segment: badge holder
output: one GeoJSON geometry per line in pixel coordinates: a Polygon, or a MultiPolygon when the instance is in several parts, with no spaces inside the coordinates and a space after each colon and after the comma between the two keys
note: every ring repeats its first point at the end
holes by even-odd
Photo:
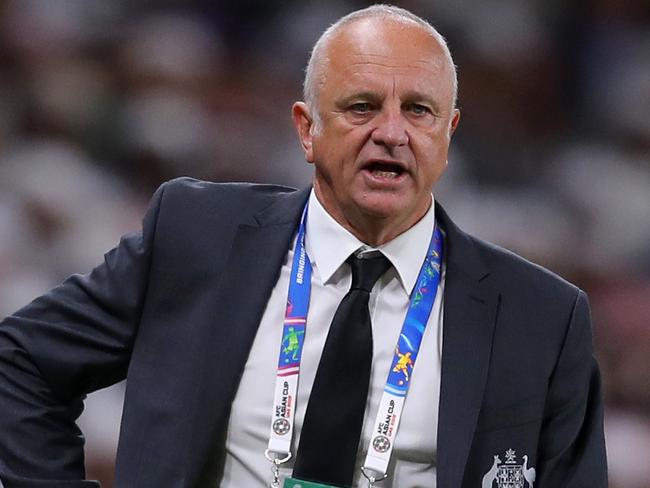
{"type": "Polygon", "coordinates": [[[314,482],[306,481],[294,478],[287,478],[284,483],[283,488],[339,488],[332,485],[328,485],[314,482]]]}
{"type": "MultiPolygon", "coordinates": [[[[292,478],[286,478],[283,488],[338,488],[332,485],[329,485],[292,478]]],[[[375,488],[375,484],[382,481],[387,478],[387,474],[383,474],[380,478],[376,478],[372,471],[363,467],[361,469],[363,475],[368,481],[368,488],[375,488]]]]}

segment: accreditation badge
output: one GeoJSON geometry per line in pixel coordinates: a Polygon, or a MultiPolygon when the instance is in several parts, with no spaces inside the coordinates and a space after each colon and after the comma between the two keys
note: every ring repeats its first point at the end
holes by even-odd
{"type": "Polygon", "coordinates": [[[294,478],[286,478],[284,484],[283,488],[339,488],[337,486],[301,480],[294,478]]]}

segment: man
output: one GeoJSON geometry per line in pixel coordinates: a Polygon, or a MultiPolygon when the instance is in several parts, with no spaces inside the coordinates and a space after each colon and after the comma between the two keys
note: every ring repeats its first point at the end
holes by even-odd
{"type": "Polygon", "coordinates": [[[126,237],[89,276],[75,276],[4,321],[0,327],[0,477],[7,487],[95,486],[83,478],[82,438],[74,423],[85,393],[128,378],[116,471],[116,487],[240,487],[269,486],[366,486],[364,477],[385,487],[601,487],[607,485],[598,369],[592,355],[589,309],[584,293],[551,273],[460,231],[431,196],[431,189],[446,167],[449,142],[458,124],[455,69],[444,40],[426,22],[399,8],[376,6],[346,16],[325,32],[314,48],[305,80],[305,101],[294,104],[293,117],[306,158],[315,168],[313,190],[300,191],[257,185],[217,185],[183,178],[166,184],[156,193],[140,234],[126,237]],[[353,342],[352,353],[369,349],[367,377],[347,383],[365,364],[328,348],[341,346],[335,335],[351,331],[342,308],[360,296],[372,322],[371,338],[353,342]],[[358,426],[334,429],[352,410],[356,383],[363,403],[358,426]],[[368,260],[383,263],[369,285],[360,285],[359,270],[368,260]],[[346,392],[343,399],[320,389],[327,376],[346,392]],[[403,343],[415,321],[420,334],[416,345],[403,343]],[[337,459],[350,437],[357,453],[337,459]],[[428,303],[424,320],[411,315],[424,302],[428,303]],[[343,464],[350,466],[340,478],[327,478],[343,464]],[[312,467],[328,466],[322,474],[311,474],[312,467]],[[294,291],[308,285],[306,299],[294,291]],[[297,365],[288,374],[284,362],[297,365]]]}

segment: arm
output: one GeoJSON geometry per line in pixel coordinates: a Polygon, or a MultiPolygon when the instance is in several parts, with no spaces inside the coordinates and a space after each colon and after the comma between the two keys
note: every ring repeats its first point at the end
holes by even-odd
{"type": "Polygon", "coordinates": [[[597,364],[593,356],[591,322],[587,296],[580,290],[577,297],[560,356],[550,382],[540,440],[537,480],[535,487],[598,488],[607,486],[607,470],[603,428],[603,409],[600,377],[597,364]]]}
{"type": "Polygon", "coordinates": [[[75,422],[82,411],[85,394],[117,382],[125,377],[146,293],[152,245],[160,202],[164,191],[164,185],[156,194],[144,220],[142,233],[124,237],[116,248],[106,254],[104,263],[86,275],[75,275],[0,323],[0,477],[6,488],[21,487],[96,487],[97,483],[81,481],[84,477],[83,437],[75,422]]]}

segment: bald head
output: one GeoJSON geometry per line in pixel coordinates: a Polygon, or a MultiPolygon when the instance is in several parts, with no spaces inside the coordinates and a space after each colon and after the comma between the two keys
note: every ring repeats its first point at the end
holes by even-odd
{"type": "Polygon", "coordinates": [[[444,172],[451,138],[458,124],[460,113],[455,107],[455,71],[444,40],[425,22],[392,7],[373,7],[344,18],[327,31],[318,42],[312,56],[306,84],[306,101],[293,103],[292,115],[307,161],[314,164],[314,193],[331,217],[365,243],[377,245],[387,242],[415,224],[430,209],[432,188],[444,172]]]}
{"type": "Polygon", "coordinates": [[[381,23],[396,23],[401,24],[406,28],[415,28],[420,30],[435,41],[436,46],[432,52],[434,56],[440,51],[448,72],[451,92],[451,109],[455,108],[457,99],[457,78],[456,69],[450,52],[444,37],[427,21],[404,9],[389,5],[374,5],[367,8],[353,12],[343,17],[333,24],[323,33],[314,46],[307,66],[303,89],[304,99],[314,118],[314,122],[319,126],[319,118],[318,103],[320,90],[324,83],[330,61],[330,45],[334,39],[360,24],[373,24],[381,29],[381,23]]]}

